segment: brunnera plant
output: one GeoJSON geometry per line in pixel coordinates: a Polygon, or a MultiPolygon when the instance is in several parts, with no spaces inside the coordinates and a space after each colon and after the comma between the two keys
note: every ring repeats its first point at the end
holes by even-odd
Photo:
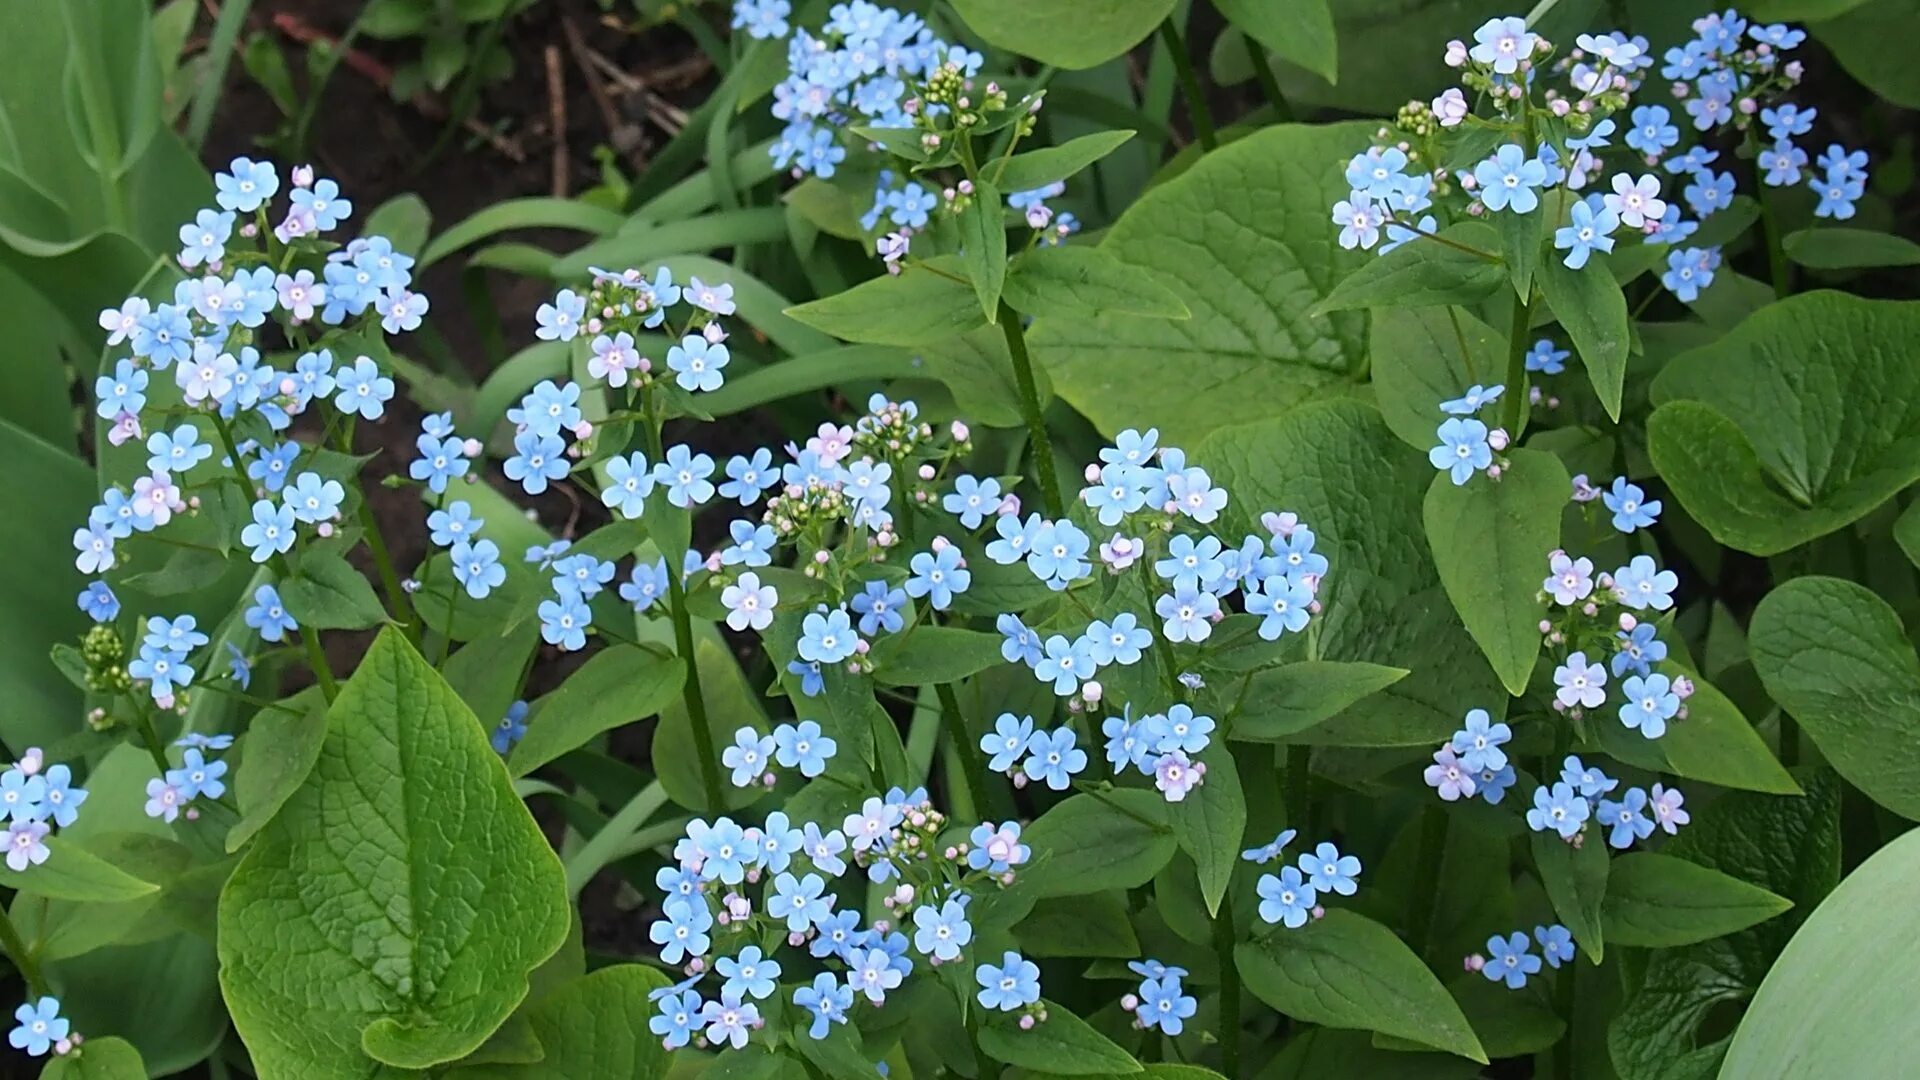
{"type": "MultiPolygon", "coordinates": [[[[1671,44],[1599,29],[1550,39],[1536,16],[1493,18],[1443,52],[1457,82],[1381,121],[1215,129],[1168,5],[957,0],[951,12],[742,0],[733,23],[752,42],[721,100],[772,98],[767,164],[793,175],[789,209],[860,261],[862,280],[789,307],[737,268],[581,260],[537,312],[537,360],[424,419],[398,468],[357,452],[356,432],[445,391],[398,347],[427,326],[414,246],[352,229],[358,208],[313,168],[234,159],[164,265],[99,319],[107,350],[90,396],[105,486],[72,537],[88,631],[51,660],[88,698],[85,731],[19,755],[0,783],[9,818],[0,943],[27,987],[10,1042],[58,1075],[144,1077],[152,1031],[116,1009],[114,960],[174,933],[212,944],[178,962],[217,970],[219,998],[189,1003],[238,1035],[219,1067],[272,1077],[1312,1075],[1406,1069],[1448,1076],[1531,1056],[1540,1075],[1761,1072],[1864,1036],[1815,975],[1897,936],[1847,931],[1912,884],[1912,843],[1892,842],[1840,885],[1842,798],[1920,811],[1906,715],[1920,666],[1887,589],[1807,573],[1850,544],[1864,578],[1878,549],[1920,550],[1890,502],[1918,478],[1911,305],[1794,288],[1794,273],[1873,265],[1898,244],[1836,222],[1873,212],[1865,154],[1818,138],[1819,111],[1794,101],[1802,30],[1713,13],[1671,44]],[[1203,148],[1088,237],[1070,187],[1137,137],[1114,129],[1046,141],[1052,69],[1104,63],[1160,29],[1203,148]],[[828,386],[792,442],[715,456],[701,449],[721,416],[828,386]],[[1749,623],[1697,598],[1723,549],[1782,558],[1749,623]],[[588,955],[580,897],[607,879],[644,950],[588,955]],[[429,554],[405,567],[368,493],[410,491],[429,554]],[[598,507],[598,528],[549,530],[512,490],[598,507]],[[231,576],[240,602],[212,619],[182,609],[231,576]],[[322,635],[376,630],[342,671],[322,635]],[[1754,996],[1733,1036],[1709,1024],[1717,1001],[1754,996]],[[773,348],[804,334],[849,344],[789,360],[773,348]],[[637,764],[602,751],[633,726],[649,737],[637,764]],[[542,694],[532,674],[567,653],[588,654],[542,694]]],[[[1223,3],[1269,96],[1280,90],[1265,50],[1328,74],[1333,12],[1223,3]]]]}

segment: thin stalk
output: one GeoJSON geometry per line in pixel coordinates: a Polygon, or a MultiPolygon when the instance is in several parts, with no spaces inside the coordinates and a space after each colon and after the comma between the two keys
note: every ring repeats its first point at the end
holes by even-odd
{"type": "Polygon", "coordinates": [[[83,5],[58,5],[66,15],[67,28],[74,46],[69,60],[78,63],[80,70],[77,82],[89,138],[95,151],[96,165],[108,225],[125,231],[130,219],[124,190],[119,182],[126,168],[117,117],[111,103],[111,90],[103,71],[104,55],[87,49],[84,60],[80,43],[95,37],[89,18],[78,13],[83,5]]]}
{"type": "Polygon", "coordinates": [[[1767,249],[1770,278],[1776,299],[1784,298],[1791,293],[1791,270],[1784,251],[1780,226],[1771,202],[1767,197],[1764,187],[1759,191],[1757,201],[1759,205],[1765,243],[1767,249]]]}
{"type": "Polygon", "coordinates": [[[1161,22],[1159,32],[1170,52],[1181,86],[1189,117],[1197,139],[1204,151],[1210,152],[1218,147],[1218,139],[1214,123],[1180,31],[1171,16],[1161,22]]]}
{"type": "Polygon", "coordinates": [[[1256,79],[1274,110],[1279,123],[1290,123],[1295,121],[1296,115],[1280,88],[1264,48],[1249,38],[1246,43],[1256,79]]]}
{"type": "Polygon", "coordinates": [[[1065,515],[1065,506],[1056,474],[1050,440],[1041,408],[1031,359],[1020,323],[1020,315],[1003,301],[999,304],[998,319],[1008,345],[1021,397],[1022,413],[1028,430],[1039,481],[1049,517],[1056,519],[1065,515]]]}
{"type": "MultiPolygon", "coordinates": [[[[725,795],[719,770],[719,761],[708,719],[702,691],[683,584],[678,566],[668,565],[669,608],[674,634],[676,651],[687,667],[682,688],[683,701],[691,722],[703,785],[709,812],[717,813],[725,808],[725,795]]],[[[663,421],[656,410],[653,396],[650,391],[645,395],[646,431],[650,459],[657,462],[664,459],[662,433],[663,421]]]]}
{"type": "Polygon", "coordinates": [[[381,532],[367,500],[363,497],[357,512],[366,542],[373,557],[388,605],[411,643],[418,649],[421,636],[421,621],[413,609],[409,598],[402,587],[381,532]]]}
{"type": "Polygon", "coordinates": [[[1554,991],[1556,1011],[1562,1016],[1566,1024],[1566,1034],[1553,1046],[1553,1075],[1556,1080],[1572,1080],[1574,1075],[1573,1056],[1573,1044],[1575,1025],[1577,964],[1569,963],[1558,973],[1554,991]]]}
{"type": "Polygon", "coordinates": [[[164,777],[171,767],[166,757],[165,751],[152,722],[150,711],[143,703],[136,711],[139,729],[144,746],[155,764],[159,774],[164,777]]]}
{"type": "Polygon", "coordinates": [[[1424,958],[1429,944],[1435,900],[1444,854],[1448,825],[1446,814],[1436,805],[1426,805],[1421,812],[1421,830],[1419,852],[1414,885],[1408,896],[1407,922],[1409,942],[1416,956],[1424,958]]]}
{"type": "Polygon", "coordinates": [[[0,907],[0,945],[26,982],[30,996],[37,998],[48,994],[48,987],[38,963],[14,926],[4,907],[0,907]]]}
{"type": "MultiPolygon", "coordinates": [[[[294,632],[300,637],[311,670],[327,701],[331,702],[338,696],[338,686],[320,643],[318,633],[303,627],[294,632]]],[[[216,429],[240,487],[243,497],[254,489],[248,478],[229,425],[217,412],[212,414],[216,429]]],[[[274,553],[269,561],[281,582],[289,580],[294,576],[283,554],[274,553]]]]}
{"type": "Polygon", "coordinates": [[[1241,1040],[1241,983],[1234,959],[1235,935],[1231,891],[1223,897],[1213,921],[1213,943],[1220,975],[1220,995],[1219,999],[1220,1021],[1218,1035],[1221,1045],[1222,1070],[1226,1076],[1240,1076],[1241,1040]]]}
{"type": "Polygon", "coordinates": [[[1303,836],[1310,836],[1310,788],[1311,784],[1310,769],[1311,747],[1297,744],[1287,746],[1286,753],[1285,789],[1283,793],[1287,814],[1287,826],[1296,830],[1303,836]]]}
{"type": "Polygon", "coordinates": [[[1527,405],[1526,368],[1525,363],[1535,301],[1531,287],[1524,303],[1516,296],[1510,334],[1502,423],[1511,440],[1518,440],[1527,405]]]}
{"type": "Polygon", "coordinates": [[[969,738],[962,713],[952,687],[944,682],[934,685],[940,704],[940,716],[941,728],[963,764],[962,772],[966,797],[971,801],[974,815],[985,814],[987,807],[986,796],[981,786],[986,767],[985,762],[981,760],[979,747],[969,738]]]}

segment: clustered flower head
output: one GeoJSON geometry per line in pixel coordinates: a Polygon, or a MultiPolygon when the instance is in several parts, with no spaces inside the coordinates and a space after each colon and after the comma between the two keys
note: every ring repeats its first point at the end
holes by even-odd
{"type": "Polygon", "coordinates": [[[1468,972],[1478,972],[1492,982],[1504,982],[1509,990],[1523,989],[1530,977],[1541,973],[1543,957],[1546,965],[1556,969],[1573,960],[1575,953],[1571,932],[1561,924],[1548,926],[1536,925],[1531,942],[1524,931],[1516,931],[1504,937],[1496,934],[1488,938],[1486,955],[1474,954],[1465,957],[1464,966],[1468,972]],[[1539,944],[1542,955],[1535,956],[1529,951],[1534,941],[1539,944]]]}
{"type": "Polygon", "coordinates": [[[1647,39],[1622,33],[1582,34],[1565,54],[1518,17],[1490,18],[1467,42],[1449,42],[1445,60],[1462,81],[1428,102],[1410,102],[1346,168],[1348,195],[1332,208],[1342,247],[1389,251],[1468,219],[1542,212],[1566,267],[1583,270],[1594,253],[1612,253],[1621,242],[1667,245],[1663,285],[1687,303],[1711,284],[1721,261],[1720,248],[1681,246],[1705,218],[1734,204],[1735,176],[1711,167],[1738,139],[1766,186],[1806,184],[1818,195],[1817,217],[1850,219],[1867,183],[1867,154],[1831,143],[1810,170],[1807,151],[1794,141],[1811,133],[1818,111],[1781,100],[1801,80],[1801,64],[1784,59],[1807,35],[1781,24],[1755,25],[1731,10],[1694,20],[1695,38],[1667,50],[1659,70],[1700,141],[1684,148],[1681,126],[1667,105],[1633,103],[1657,63],[1647,39]],[[1468,133],[1496,133],[1502,139],[1468,168],[1449,169],[1468,133]],[[1655,167],[1663,167],[1673,187],[1665,191],[1655,167]]]}
{"type": "MultiPolygon", "coordinates": [[[[1358,891],[1357,879],[1363,868],[1357,856],[1342,853],[1332,842],[1320,842],[1312,852],[1301,853],[1295,865],[1282,866],[1278,873],[1262,873],[1256,884],[1259,917],[1266,923],[1297,929],[1325,915],[1320,900],[1328,895],[1353,896],[1358,891]]],[[[1241,860],[1261,866],[1281,858],[1296,836],[1296,830],[1285,829],[1266,845],[1242,851],[1241,860]]]]}

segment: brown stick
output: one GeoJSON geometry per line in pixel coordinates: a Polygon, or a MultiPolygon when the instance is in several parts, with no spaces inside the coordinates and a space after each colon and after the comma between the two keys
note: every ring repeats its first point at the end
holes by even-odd
{"type": "Polygon", "coordinates": [[[549,43],[544,50],[544,56],[549,104],[549,113],[552,141],[551,190],[555,198],[567,198],[570,173],[566,95],[566,88],[559,46],[549,43]]]}

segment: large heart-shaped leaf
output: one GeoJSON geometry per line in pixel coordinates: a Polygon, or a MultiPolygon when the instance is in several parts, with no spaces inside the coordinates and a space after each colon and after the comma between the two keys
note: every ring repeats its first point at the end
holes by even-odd
{"type": "Polygon", "coordinates": [[[1754,664],[1771,697],[1802,726],[1837,770],[1874,800],[1907,818],[1920,817],[1920,660],[1898,614],[1883,599],[1861,585],[1835,578],[1807,577],[1787,582],[1764,598],[1755,612],[1748,640],[1754,664]]]}
{"type": "Polygon", "coordinates": [[[1030,339],[1036,355],[1051,371],[1057,392],[1107,434],[1129,427],[1158,426],[1168,443],[1191,442],[1220,425],[1262,419],[1302,400],[1356,390],[1355,376],[1364,371],[1365,318],[1357,313],[1308,314],[1340,278],[1371,255],[1340,250],[1327,221],[1327,206],[1348,194],[1343,171],[1348,157],[1365,146],[1373,124],[1350,123],[1319,127],[1291,125],[1268,128],[1207,155],[1181,176],[1154,189],[1125,211],[1099,248],[1123,262],[1156,272],[1192,314],[1186,320],[1160,321],[1115,314],[1094,318],[1048,318],[1037,322],[1030,339]]]}
{"type": "Polygon", "coordinates": [[[1448,602],[1425,537],[1421,506],[1435,471],[1392,434],[1377,409],[1355,401],[1333,401],[1304,406],[1273,420],[1221,429],[1194,449],[1190,459],[1207,467],[1235,496],[1227,511],[1239,528],[1251,532],[1262,510],[1292,511],[1313,530],[1330,565],[1319,595],[1325,606],[1320,634],[1321,655],[1335,661],[1363,661],[1410,670],[1413,674],[1361,699],[1337,717],[1300,735],[1300,741],[1353,745],[1408,746],[1439,742],[1457,728],[1466,708],[1503,701],[1507,695],[1448,602]]]}
{"type": "Polygon", "coordinates": [[[569,929],[564,873],[468,708],[395,629],[383,630],[329,711],[326,738],[312,773],[259,836],[220,896],[218,937],[222,988],[234,1022],[262,1074],[328,1078],[366,1077],[390,1065],[416,1069],[458,1059],[482,1044],[527,994],[528,973],[559,948],[569,929]]]}
{"type": "Polygon", "coordinates": [[[450,1074],[452,1080],[594,1080],[619,1077],[645,1078],[663,1075],[667,1069],[667,1058],[659,1040],[644,1031],[637,1019],[653,1012],[648,993],[669,984],[664,974],[639,964],[616,964],[565,983],[531,1003],[523,1012],[545,1056],[535,1063],[461,1067],[450,1074]]]}
{"type": "Polygon", "coordinates": [[[1912,343],[1920,338],[1920,303],[1866,300],[1823,290],[1767,305],[1717,341],[1673,358],[1652,384],[1657,409],[1648,420],[1649,450],[1655,466],[1687,510],[1720,542],[1764,556],[1781,552],[1859,519],[1920,476],[1920,367],[1912,363],[1912,343]]]}
{"type": "Polygon", "coordinates": [[[1034,58],[1042,63],[1070,69],[1088,68],[1121,55],[1152,33],[1174,7],[1174,0],[955,0],[953,5],[969,27],[993,45],[1034,58]]]}

